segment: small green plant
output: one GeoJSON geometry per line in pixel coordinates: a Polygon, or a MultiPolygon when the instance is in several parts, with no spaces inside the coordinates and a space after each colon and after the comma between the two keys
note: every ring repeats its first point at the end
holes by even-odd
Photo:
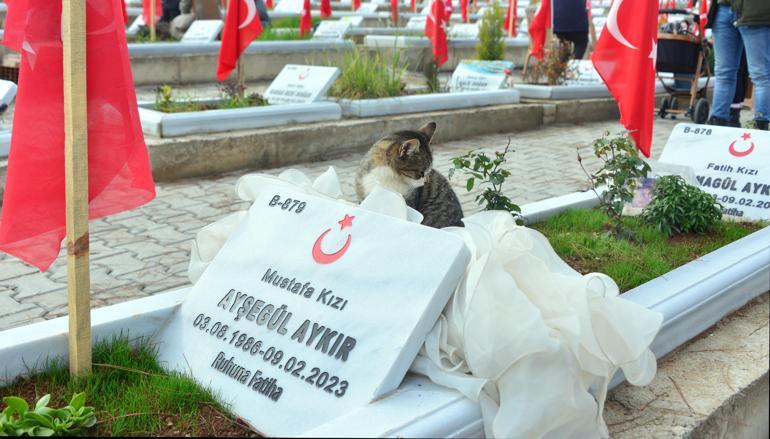
{"type": "Polygon", "coordinates": [[[156,89],[155,110],[163,112],[171,112],[174,105],[172,94],[173,88],[169,85],[161,85],[156,89]]]}
{"type": "Polygon", "coordinates": [[[32,411],[24,399],[14,396],[3,397],[3,401],[7,406],[0,414],[0,436],[51,436],[55,435],[59,436],[80,434],[97,423],[93,407],[85,406],[86,395],[81,392],[73,396],[68,405],[60,409],[55,409],[47,406],[51,398],[50,394],[46,394],[37,401],[32,411]]]}
{"type": "Polygon", "coordinates": [[[402,54],[400,50],[394,50],[390,60],[378,52],[371,56],[365,49],[356,48],[346,53],[343,58],[342,72],[331,88],[328,94],[334,97],[346,99],[367,99],[397,96],[401,94],[404,87],[402,77],[406,69],[406,60],[402,59],[402,54]]]}
{"type": "Polygon", "coordinates": [[[268,105],[267,100],[261,95],[257,93],[245,94],[246,87],[238,83],[238,81],[230,80],[219,84],[219,90],[222,95],[222,101],[218,106],[219,109],[235,108],[242,108],[256,106],[263,106],[268,105]]]}
{"type": "Polygon", "coordinates": [[[518,217],[521,211],[520,207],[502,193],[502,187],[506,178],[512,174],[501,166],[507,161],[507,156],[510,152],[510,139],[504,150],[494,152],[494,158],[491,158],[484,153],[473,150],[464,155],[452,158],[453,168],[449,170],[449,177],[452,178],[455,172],[458,171],[469,176],[466,182],[466,189],[469,193],[475,186],[484,187],[484,191],[476,196],[475,201],[480,205],[484,206],[484,210],[502,210],[510,212],[514,216],[518,217]]]}
{"type": "Polygon", "coordinates": [[[616,238],[621,238],[625,237],[623,229],[622,213],[624,205],[633,199],[633,193],[637,180],[646,176],[650,170],[650,166],[640,158],[633,142],[627,132],[611,138],[609,132],[605,131],[600,139],[595,140],[592,144],[595,156],[604,164],[595,174],[588,173],[582,163],[582,158],[578,152],[577,158],[580,165],[591,181],[594,191],[601,202],[600,209],[610,218],[616,238]],[[607,186],[604,194],[600,195],[597,190],[598,186],[607,186]]]}
{"type": "Polygon", "coordinates": [[[504,59],[504,34],[503,29],[504,13],[502,8],[494,1],[491,7],[486,10],[479,27],[479,40],[476,46],[477,56],[479,60],[488,60],[492,61],[504,59]]]}
{"type": "Polygon", "coordinates": [[[425,64],[423,71],[427,81],[427,85],[430,93],[439,93],[441,90],[438,72],[440,71],[437,64],[433,59],[425,64]]]}
{"type": "Polygon", "coordinates": [[[687,183],[681,176],[675,175],[659,177],[655,184],[652,201],[642,212],[642,218],[649,224],[653,226],[666,235],[693,233],[704,233],[710,231],[721,220],[722,214],[721,206],[712,196],[698,188],[687,183]]]}

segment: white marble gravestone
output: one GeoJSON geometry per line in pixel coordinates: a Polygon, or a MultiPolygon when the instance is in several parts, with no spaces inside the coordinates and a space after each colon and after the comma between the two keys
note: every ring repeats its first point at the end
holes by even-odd
{"type": "Polygon", "coordinates": [[[351,15],[347,16],[341,17],[339,21],[344,22],[350,23],[352,27],[360,27],[363,22],[364,18],[364,17],[356,15],[357,16],[349,16],[351,15]]]}
{"type": "Polygon", "coordinates": [[[15,98],[17,92],[17,88],[16,84],[11,81],[4,80],[0,80],[0,104],[10,105],[15,98]]]}
{"type": "Polygon", "coordinates": [[[275,7],[273,11],[283,13],[295,13],[300,14],[303,8],[303,0],[279,0],[278,4],[275,7]]]}
{"type": "Polygon", "coordinates": [[[339,75],[341,71],[335,67],[324,67],[303,65],[287,64],[269,86],[265,93],[265,97],[270,104],[285,104],[308,103],[314,102],[325,93],[339,75]]]}
{"type": "Polygon", "coordinates": [[[160,360],[172,368],[182,370],[219,393],[223,399],[232,403],[232,411],[267,436],[297,436],[363,406],[397,389],[426,336],[449,299],[470,258],[463,241],[456,235],[364,210],[356,206],[313,196],[278,185],[265,189],[196,284],[160,336],[160,360]]]}
{"type": "Polygon", "coordinates": [[[372,2],[368,3],[362,3],[358,10],[357,9],[356,13],[363,14],[373,14],[377,12],[378,7],[376,3],[370,3],[372,2]]]}
{"type": "Polygon", "coordinates": [[[334,40],[343,39],[345,35],[351,27],[351,23],[347,21],[337,20],[323,20],[317,27],[313,35],[312,39],[317,40],[334,40]]]}
{"type": "Polygon", "coordinates": [[[565,85],[596,85],[604,83],[595,68],[591,60],[569,60],[568,65],[567,77],[565,80],[565,85]]]}
{"type": "Polygon", "coordinates": [[[660,157],[660,162],[690,166],[694,170],[697,186],[714,196],[723,205],[723,214],[750,219],[770,219],[770,132],[764,131],[683,123],[677,125],[672,132],[660,157]]]}
{"type": "Polygon", "coordinates": [[[223,27],[223,20],[195,20],[190,26],[183,36],[180,42],[212,42],[216,41],[223,27]]]}
{"type": "Polygon", "coordinates": [[[427,18],[427,16],[414,16],[409,19],[405,26],[405,29],[414,30],[424,30],[427,18]]]}
{"type": "Polygon", "coordinates": [[[504,87],[509,74],[505,73],[507,69],[510,73],[514,66],[513,62],[507,61],[491,61],[469,60],[462,60],[453,73],[448,85],[451,92],[467,91],[496,90],[504,87]]]}
{"type": "Polygon", "coordinates": [[[479,33],[479,26],[480,20],[475,23],[460,23],[451,25],[449,29],[449,35],[448,35],[450,39],[478,39],[479,33]]]}
{"type": "Polygon", "coordinates": [[[141,27],[146,25],[143,18],[142,14],[139,14],[129,26],[126,30],[126,36],[135,36],[138,32],[141,27]]]}

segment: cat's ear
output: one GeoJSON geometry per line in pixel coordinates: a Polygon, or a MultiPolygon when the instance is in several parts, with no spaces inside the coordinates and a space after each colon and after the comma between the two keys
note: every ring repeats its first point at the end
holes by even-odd
{"type": "Polygon", "coordinates": [[[403,142],[399,147],[399,157],[405,157],[411,155],[415,152],[419,150],[420,144],[419,139],[410,139],[403,142]]]}
{"type": "Polygon", "coordinates": [[[428,142],[430,142],[435,132],[436,128],[436,123],[434,122],[430,122],[426,124],[419,128],[419,131],[426,135],[428,139],[428,142]]]}

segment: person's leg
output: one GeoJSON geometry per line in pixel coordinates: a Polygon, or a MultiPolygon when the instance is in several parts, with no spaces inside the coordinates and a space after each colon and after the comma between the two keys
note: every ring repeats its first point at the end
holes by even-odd
{"type": "Polygon", "coordinates": [[[585,54],[588,44],[588,32],[575,32],[574,34],[573,41],[574,45],[573,52],[574,59],[582,60],[585,54]]]}
{"type": "Polygon", "coordinates": [[[750,76],[754,84],[754,118],[759,128],[767,129],[770,116],[770,26],[741,26],[740,31],[746,45],[746,51],[748,67],[750,76]]]}
{"type": "Polygon", "coordinates": [[[725,125],[728,121],[730,108],[735,91],[737,72],[743,47],[743,43],[740,32],[735,28],[734,24],[736,17],[730,6],[719,5],[712,31],[714,37],[715,63],[715,85],[709,123],[725,125]]]}
{"type": "Polygon", "coordinates": [[[733,99],[733,103],[731,104],[729,126],[736,127],[740,127],[740,114],[743,102],[747,91],[749,78],[745,50],[744,50],[742,54],[739,68],[737,73],[736,90],[733,99]]]}

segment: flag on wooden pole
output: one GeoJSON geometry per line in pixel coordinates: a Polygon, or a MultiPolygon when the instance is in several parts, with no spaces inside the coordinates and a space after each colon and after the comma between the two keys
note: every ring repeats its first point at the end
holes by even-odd
{"type": "Polygon", "coordinates": [[[529,53],[538,60],[542,60],[545,56],[545,42],[548,29],[551,28],[552,21],[551,16],[551,9],[552,7],[551,0],[541,0],[541,1],[530,24],[528,29],[532,45],[529,53]]]}
{"type": "Polygon", "coordinates": [[[227,9],[220,47],[217,69],[217,79],[224,82],[236,67],[239,58],[243,52],[254,39],[260,35],[263,29],[257,11],[255,0],[230,0],[227,9]]]}
{"type": "Polygon", "coordinates": [[[460,4],[461,18],[463,23],[467,23],[468,21],[468,0],[460,0],[460,4]]]}
{"type": "Polygon", "coordinates": [[[427,18],[424,30],[425,34],[431,42],[432,46],[433,58],[439,67],[448,60],[448,53],[446,25],[448,21],[448,17],[446,14],[446,8],[442,0],[433,0],[430,13],[427,18]]]}
{"type": "Polygon", "coordinates": [[[618,103],[621,124],[629,131],[637,147],[646,157],[650,156],[652,137],[655,88],[655,65],[657,54],[657,30],[658,8],[656,4],[647,0],[615,0],[612,5],[604,28],[596,45],[592,58],[593,65],[618,103]]]}
{"type": "MultiPolygon", "coordinates": [[[[0,249],[44,270],[57,258],[65,231],[65,155],[62,23],[62,2],[47,0],[15,0],[8,5],[3,44],[21,53],[19,81],[0,227],[0,249]]],[[[134,84],[130,67],[123,20],[119,0],[87,0],[87,48],[85,69],[87,73],[88,143],[88,187],[89,217],[93,219],[138,207],[154,198],[155,193],[147,151],[139,120],[134,84]]]]}
{"type": "Polygon", "coordinates": [[[142,0],[142,16],[145,24],[149,26],[156,23],[161,18],[162,14],[162,7],[161,0],[155,0],[153,5],[153,0],[142,0]]]}
{"type": "Polygon", "coordinates": [[[357,11],[360,8],[361,4],[361,0],[352,0],[352,9],[353,11],[357,11]]]}
{"type": "Polygon", "coordinates": [[[391,0],[390,5],[391,19],[393,26],[398,26],[399,16],[399,1],[397,0],[391,0]]]}
{"type": "Polygon", "coordinates": [[[517,0],[509,0],[509,5],[506,13],[506,17],[504,23],[504,30],[507,31],[509,36],[515,36],[517,33],[516,29],[517,27],[517,0]]]}

